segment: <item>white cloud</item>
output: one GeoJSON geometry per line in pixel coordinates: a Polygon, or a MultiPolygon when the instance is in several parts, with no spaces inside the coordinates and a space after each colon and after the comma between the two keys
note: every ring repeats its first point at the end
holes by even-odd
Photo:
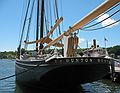
{"type": "MultiPolygon", "coordinates": [[[[102,26],[106,26],[115,22],[117,21],[111,18],[109,18],[108,19],[102,22],[101,24],[102,26]]],[[[99,22],[107,18],[108,17],[109,17],[109,14],[105,14],[103,15],[96,20],[98,22],[99,22]]],[[[109,28],[119,24],[119,22],[116,23],[112,25],[108,26],[109,28]]]]}

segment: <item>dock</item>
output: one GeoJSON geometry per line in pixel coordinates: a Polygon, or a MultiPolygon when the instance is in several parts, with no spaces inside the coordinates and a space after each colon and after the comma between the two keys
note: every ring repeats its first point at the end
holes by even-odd
{"type": "Polygon", "coordinates": [[[111,82],[114,82],[119,83],[120,81],[120,59],[112,59],[110,67],[110,73],[106,76],[104,77],[111,80],[113,81],[111,82]]]}

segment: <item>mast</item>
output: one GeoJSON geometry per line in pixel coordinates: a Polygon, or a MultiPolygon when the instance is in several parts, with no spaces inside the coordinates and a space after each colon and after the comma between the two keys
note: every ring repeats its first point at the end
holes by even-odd
{"type": "MultiPolygon", "coordinates": [[[[38,0],[37,5],[37,23],[36,36],[36,41],[38,41],[39,37],[39,9],[40,11],[39,6],[39,0],[38,0]]],[[[38,42],[36,42],[36,52],[38,52],[38,42]]]]}
{"type": "MultiPolygon", "coordinates": [[[[43,34],[44,26],[44,0],[42,0],[41,11],[41,24],[40,28],[41,26],[40,31],[40,39],[43,38],[43,34]]],[[[43,44],[40,44],[40,49],[44,48],[43,47],[43,44]]]]}

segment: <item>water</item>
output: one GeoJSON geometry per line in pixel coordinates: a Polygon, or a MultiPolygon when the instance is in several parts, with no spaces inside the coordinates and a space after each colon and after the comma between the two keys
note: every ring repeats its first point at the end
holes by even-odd
{"type": "MultiPolygon", "coordinates": [[[[15,61],[9,60],[0,60],[0,78],[5,77],[10,75],[15,74],[15,61]]],[[[15,77],[11,78],[10,78],[6,80],[0,81],[0,93],[13,93],[13,92],[15,88],[15,77]]]]}
{"type": "MultiPolygon", "coordinates": [[[[16,77],[14,77],[4,80],[0,81],[0,93],[64,93],[62,92],[67,93],[120,93],[120,84],[113,83],[109,80],[100,80],[96,82],[84,84],[77,88],[72,90],[62,91],[58,91],[39,90],[26,88],[17,84],[16,85],[15,78],[16,77]]],[[[0,78],[15,74],[15,60],[0,60],[0,78]]]]}

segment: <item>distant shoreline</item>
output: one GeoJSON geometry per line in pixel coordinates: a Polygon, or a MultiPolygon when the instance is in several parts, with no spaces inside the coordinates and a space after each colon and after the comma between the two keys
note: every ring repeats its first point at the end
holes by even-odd
{"type": "MultiPolygon", "coordinates": [[[[115,45],[117,46],[109,47],[108,46],[107,50],[110,56],[114,58],[120,59],[120,45],[115,45]]],[[[9,52],[5,51],[4,52],[0,52],[0,59],[16,59],[16,57],[17,51],[13,52],[15,51],[7,51],[9,52]]],[[[80,48],[82,49],[78,49],[78,52],[82,50],[86,50],[84,49],[80,48]]]]}

